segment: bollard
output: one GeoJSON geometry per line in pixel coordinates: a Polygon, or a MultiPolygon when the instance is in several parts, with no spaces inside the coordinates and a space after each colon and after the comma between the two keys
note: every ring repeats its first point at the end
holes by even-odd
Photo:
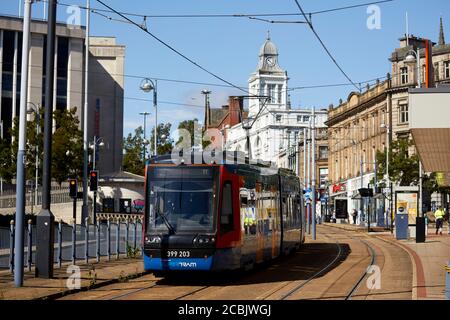
{"type": "Polygon", "coordinates": [[[62,224],[61,219],[58,224],[58,267],[61,268],[62,266],[62,224]]]}
{"type": "Polygon", "coordinates": [[[128,246],[129,234],[129,220],[127,217],[126,222],[126,236],[125,240],[126,238],[125,245],[125,253],[129,252],[128,251],[128,248],[129,244],[128,246]]]}
{"type": "Polygon", "coordinates": [[[108,261],[112,260],[111,259],[111,231],[110,218],[108,218],[107,221],[107,247],[108,261]]]}
{"type": "Polygon", "coordinates": [[[97,262],[100,262],[100,221],[98,218],[96,228],[97,230],[96,245],[97,253],[96,251],[96,256],[97,262]]]}
{"type": "Polygon", "coordinates": [[[446,271],[446,299],[449,300],[450,300],[450,261],[447,262],[446,271]]]}
{"type": "Polygon", "coordinates": [[[136,250],[137,244],[137,222],[135,219],[134,226],[134,250],[136,250]]]}
{"type": "Polygon", "coordinates": [[[117,223],[116,240],[116,259],[119,259],[120,253],[120,220],[118,220],[117,223]]]}
{"type": "Polygon", "coordinates": [[[13,273],[14,271],[14,249],[15,231],[14,220],[11,220],[10,223],[10,272],[13,273]]]}
{"type": "Polygon", "coordinates": [[[30,218],[28,221],[28,260],[27,258],[28,262],[27,264],[28,266],[28,271],[32,272],[31,271],[32,265],[32,221],[30,218]]]}
{"type": "Polygon", "coordinates": [[[86,217],[85,222],[85,262],[88,263],[89,259],[89,230],[88,217],[86,217]]]}
{"type": "Polygon", "coordinates": [[[75,265],[76,263],[76,221],[74,218],[72,221],[72,264],[75,265]]]}

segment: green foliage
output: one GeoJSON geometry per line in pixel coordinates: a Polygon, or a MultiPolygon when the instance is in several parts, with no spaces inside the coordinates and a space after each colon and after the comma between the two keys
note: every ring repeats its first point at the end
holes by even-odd
{"type": "MultiPolygon", "coordinates": [[[[173,139],[170,138],[171,124],[169,123],[165,124],[163,123],[159,123],[157,129],[157,151],[158,155],[162,155],[170,153],[173,147],[173,139]],[[161,136],[165,136],[164,140],[161,136]]],[[[153,127],[150,139],[149,138],[150,149],[153,155],[154,151],[154,127],[153,127]]]]}
{"type": "MultiPolygon", "coordinates": [[[[419,182],[419,160],[417,154],[410,155],[409,150],[413,145],[412,140],[400,139],[392,141],[389,152],[389,177],[392,182],[397,183],[401,186],[417,185],[419,182]]],[[[378,165],[377,178],[382,179],[386,171],[386,152],[377,151],[376,157],[378,165]]]]}
{"type": "MultiPolygon", "coordinates": [[[[198,123],[198,119],[196,118],[192,120],[186,120],[179,123],[178,129],[183,129],[188,130],[191,136],[190,139],[191,139],[190,142],[191,146],[193,145],[195,140],[194,139],[195,131],[194,133],[195,127],[195,123],[198,123]]],[[[176,144],[179,144],[181,141],[182,140],[180,136],[176,144]]]]}
{"type": "MultiPolygon", "coordinates": [[[[199,141],[200,140],[202,139],[202,128],[198,123],[198,119],[196,118],[192,120],[186,120],[179,123],[178,129],[184,129],[190,132],[190,143],[191,147],[194,147],[196,142],[196,137],[199,141]]],[[[207,146],[211,144],[211,141],[204,141],[202,140],[202,145],[203,149],[207,147],[207,146]]],[[[177,146],[182,140],[181,136],[176,143],[177,146]]]]}
{"type": "Polygon", "coordinates": [[[135,258],[139,256],[140,250],[138,247],[134,248],[127,243],[127,257],[130,258],[135,258]]]}
{"type": "MultiPolygon", "coordinates": [[[[82,132],[78,129],[79,121],[76,115],[76,107],[70,110],[55,111],[53,115],[57,127],[53,134],[52,151],[52,178],[61,183],[71,177],[81,177],[82,172],[83,158],[82,132]],[[71,151],[69,155],[66,155],[67,151],[71,151]]],[[[35,171],[36,154],[39,158],[39,172],[42,172],[43,156],[44,109],[40,108],[39,125],[37,127],[35,120],[27,122],[26,159],[26,177],[34,181],[35,171]]],[[[16,176],[16,163],[18,146],[19,128],[19,121],[17,117],[14,120],[14,126],[9,130],[12,138],[12,143],[0,139],[0,175],[5,181],[10,183],[16,176]]]]}
{"type": "Polygon", "coordinates": [[[123,164],[124,171],[130,172],[139,175],[144,175],[144,163],[143,159],[144,147],[143,131],[142,127],[138,127],[135,131],[135,135],[130,134],[124,139],[123,144],[124,153],[123,164]]]}
{"type": "Polygon", "coordinates": [[[89,289],[94,286],[96,285],[97,281],[97,274],[95,268],[96,267],[92,265],[90,269],[88,274],[89,284],[89,289]]]}
{"type": "Polygon", "coordinates": [[[52,148],[52,177],[60,184],[72,177],[82,177],[83,165],[83,141],[82,132],[78,129],[79,121],[76,115],[76,108],[62,111],[57,110],[54,114],[54,117],[57,127],[53,135],[52,148]]]}

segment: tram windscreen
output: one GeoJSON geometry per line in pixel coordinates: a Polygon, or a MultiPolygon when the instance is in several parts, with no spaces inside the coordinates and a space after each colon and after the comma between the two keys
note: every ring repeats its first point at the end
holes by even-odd
{"type": "Polygon", "coordinates": [[[147,230],[162,232],[212,232],[214,229],[214,218],[215,192],[216,188],[214,176],[214,167],[151,167],[148,173],[148,188],[149,206],[147,222],[148,226],[147,230]]]}

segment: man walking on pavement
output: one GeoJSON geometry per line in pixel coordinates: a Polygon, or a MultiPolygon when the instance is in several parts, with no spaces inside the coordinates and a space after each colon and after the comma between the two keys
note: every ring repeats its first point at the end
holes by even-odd
{"type": "Polygon", "coordinates": [[[436,236],[438,233],[439,232],[441,236],[442,234],[442,232],[444,217],[445,214],[442,208],[442,206],[439,206],[438,210],[435,211],[434,216],[435,214],[436,228],[436,236]]]}

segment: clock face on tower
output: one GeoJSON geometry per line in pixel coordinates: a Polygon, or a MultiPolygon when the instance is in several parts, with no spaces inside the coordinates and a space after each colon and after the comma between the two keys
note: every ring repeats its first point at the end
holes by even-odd
{"type": "Polygon", "coordinates": [[[267,65],[271,67],[273,67],[275,64],[274,58],[272,57],[267,57],[266,60],[267,65]]]}

